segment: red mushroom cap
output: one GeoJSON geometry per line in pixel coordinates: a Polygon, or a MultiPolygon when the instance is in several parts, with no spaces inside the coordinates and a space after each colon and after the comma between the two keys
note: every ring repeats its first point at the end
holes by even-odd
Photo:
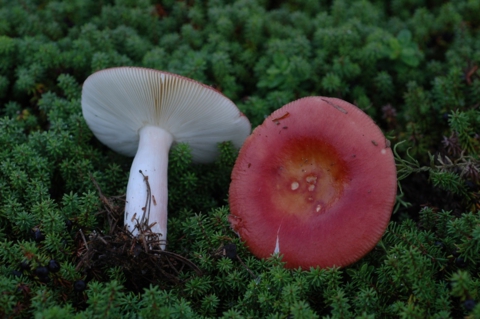
{"type": "Polygon", "coordinates": [[[246,243],[252,253],[261,258],[266,258],[275,253],[280,253],[288,268],[331,267],[342,267],[357,261],[371,250],[381,238],[389,222],[396,195],[396,168],[389,142],[371,118],[355,106],[340,99],[324,97],[308,97],[290,103],[272,113],[247,139],[241,149],[233,170],[229,198],[231,213],[229,219],[233,228],[246,243]]]}

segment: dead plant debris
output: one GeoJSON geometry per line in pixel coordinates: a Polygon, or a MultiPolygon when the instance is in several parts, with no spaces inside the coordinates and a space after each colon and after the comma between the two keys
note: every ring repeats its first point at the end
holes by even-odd
{"type": "Polygon", "coordinates": [[[180,277],[181,272],[192,271],[193,276],[201,276],[202,272],[195,264],[188,259],[178,254],[161,249],[159,236],[151,231],[150,225],[142,224],[137,224],[138,236],[133,236],[131,232],[125,229],[123,225],[123,218],[125,203],[125,196],[105,197],[96,181],[91,177],[98,191],[104,209],[97,213],[106,217],[109,225],[109,230],[105,232],[98,229],[92,230],[86,233],[80,229],[77,233],[75,239],[77,250],[77,270],[84,272],[88,280],[94,279],[101,281],[109,277],[108,271],[115,267],[122,270],[125,278],[124,286],[128,289],[135,292],[142,292],[151,285],[156,285],[163,287],[174,285],[181,285],[185,280],[185,276],[180,277]]]}

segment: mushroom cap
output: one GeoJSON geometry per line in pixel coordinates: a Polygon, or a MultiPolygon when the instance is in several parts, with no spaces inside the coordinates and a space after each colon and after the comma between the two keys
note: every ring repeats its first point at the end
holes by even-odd
{"type": "Polygon", "coordinates": [[[89,76],[83,84],[82,95],[82,107],[83,115],[89,127],[100,141],[118,153],[128,156],[135,156],[138,146],[140,128],[151,125],[157,126],[169,132],[176,143],[186,142],[190,145],[193,159],[197,162],[210,162],[218,155],[217,142],[231,141],[238,149],[251,131],[250,122],[238,109],[232,101],[211,87],[185,77],[162,71],[136,67],[119,67],[99,71],[89,76]]]}
{"type": "Polygon", "coordinates": [[[308,97],[290,103],[272,113],[246,140],[240,151],[233,170],[229,194],[231,214],[229,219],[233,228],[245,242],[253,254],[264,259],[275,253],[282,254],[288,268],[331,267],[341,267],[354,263],[370,251],[381,238],[389,222],[395,200],[397,184],[394,158],[388,142],[378,127],[369,116],[353,105],[340,99],[324,97],[308,97]]]}

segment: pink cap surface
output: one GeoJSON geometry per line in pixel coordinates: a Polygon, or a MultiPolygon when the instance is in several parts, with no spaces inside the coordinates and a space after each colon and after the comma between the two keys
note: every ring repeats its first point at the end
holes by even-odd
{"type": "Polygon", "coordinates": [[[388,142],[381,131],[371,118],[355,106],[340,99],[324,97],[308,97],[290,103],[274,112],[247,138],[240,152],[233,170],[229,198],[231,213],[229,219],[233,228],[246,243],[252,253],[261,258],[266,258],[277,252],[282,255],[287,267],[297,268],[345,266],[355,262],[373,249],[382,236],[389,222],[395,200],[397,184],[395,162],[388,142]]]}

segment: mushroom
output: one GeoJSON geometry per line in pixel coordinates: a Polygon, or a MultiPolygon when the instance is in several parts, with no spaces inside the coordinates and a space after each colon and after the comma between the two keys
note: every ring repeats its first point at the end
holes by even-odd
{"type": "Polygon", "coordinates": [[[240,151],[232,172],[229,193],[230,214],[229,219],[232,226],[254,255],[263,259],[275,253],[282,254],[288,268],[331,267],[342,267],[353,263],[373,249],[382,236],[388,224],[396,196],[396,168],[389,141],[385,138],[378,126],[363,112],[352,104],[336,98],[320,97],[306,97],[287,104],[270,115],[246,140],[240,151]]]}
{"type": "Polygon", "coordinates": [[[83,84],[82,97],[82,111],[88,126],[100,141],[118,153],[128,156],[135,156],[131,168],[127,188],[125,212],[125,226],[134,235],[138,235],[138,225],[151,227],[152,232],[158,234],[164,250],[167,237],[167,173],[169,149],[173,143],[189,143],[193,161],[200,163],[211,162],[218,154],[217,144],[224,141],[231,141],[235,147],[239,148],[251,130],[249,121],[238,109],[232,101],[212,88],[185,77],[161,71],[135,67],[118,67],[99,71],[89,76],[83,84]]]}

